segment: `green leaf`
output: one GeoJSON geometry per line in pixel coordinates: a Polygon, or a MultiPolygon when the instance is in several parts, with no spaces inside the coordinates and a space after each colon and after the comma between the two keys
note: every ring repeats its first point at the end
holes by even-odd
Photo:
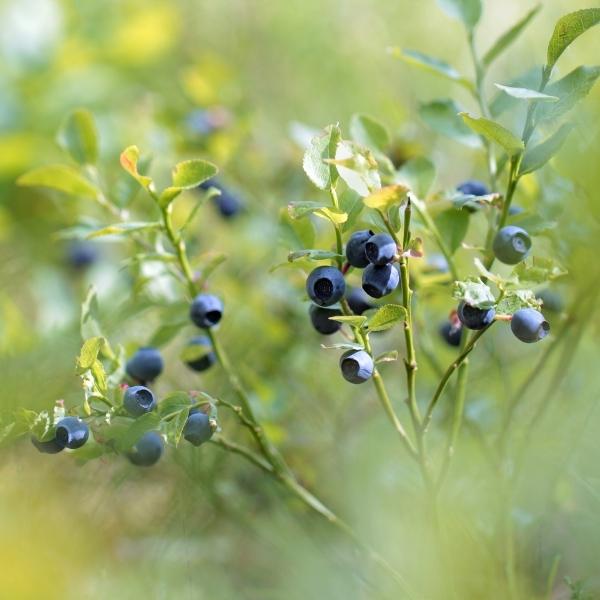
{"type": "Polygon", "coordinates": [[[218,173],[218,168],[213,163],[198,159],[193,159],[178,163],[174,168],[172,174],[172,182],[174,187],[185,190],[194,188],[213,177],[218,173]]]}
{"type": "Polygon", "coordinates": [[[363,200],[364,204],[368,207],[386,211],[391,207],[395,205],[400,205],[404,200],[409,189],[406,185],[394,184],[382,188],[372,193],[363,200]]]}
{"type": "Polygon", "coordinates": [[[596,25],[600,22],[600,8],[588,8],[569,13],[558,20],[548,46],[546,70],[547,74],[551,71],[558,59],[570,44],[578,37],[590,28],[596,25]]]}
{"type": "MultiPolygon", "coordinates": [[[[509,95],[499,90],[490,103],[490,110],[491,116],[495,119],[500,115],[510,109],[519,108],[520,100],[509,95]]],[[[513,87],[522,87],[530,89],[535,89],[539,88],[541,82],[542,70],[541,66],[536,65],[510,81],[509,85],[513,87]]],[[[543,108],[550,104],[543,104],[537,108],[543,108]]]]}
{"type": "Polygon", "coordinates": [[[483,66],[487,68],[498,56],[514,42],[535,16],[541,8],[541,5],[537,5],[530,11],[518,22],[504,33],[500,37],[485,54],[482,60],[483,66]]]}
{"type": "Polygon", "coordinates": [[[376,357],[374,361],[376,365],[377,364],[397,361],[399,354],[397,350],[393,350],[381,354],[376,357]]]}
{"type": "Polygon", "coordinates": [[[81,311],[80,328],[82,339],[86,339],[100,336],[102,335],[99,323],[99,309],[96,290],[94,286],[90,286],[81,307],[81,311]]]}
{"type": "Polygon", "coordinates": [[[140,174],[138,170],[138,164],[140,160],[140,153],[137,146],[129,146],[120,154],[120,163],[123,169],[129,173],[141,186],[151,191],[153,183],[152,178],[140,174]]]}
{"type": "Polygon", "coordinates": [[[520,99],[533,101],[556,102],[560,99],[556,96],[550,95],[531,89],[520,87],[513,87],[496,83],[494,84],[498,89],[515,98],[520,99]]]}
{"type": "Polygon", "coordinates": [[[547,87],[546,91],[550,94],[559,98],[558,102],[551,104],[546,104],[538,106],[536,117],[541,121],[554,121],[566,113],[588,94],[596,82],[600,74],[600,66],[579,66],[561,79],[547,87]]]}
{"type": "Polygon", "coordinates": [[[431,129],[440,134],[444,135],[469,147],[481,147],[481,142],[479,136],[475,135],[465,124],[463,120],[458,116],[461,111],[460,107],[451,99],[442,99],[419,105],[419,114],[421,118],[431,129]]]}
{"type": "Polygon", "coordinates": [[[187,408],[179,411],[169,420],[161,424],[163,430],[167,438],[167,442],[177,447],[179,443],[187,420],[189,415],[189,405],[187,408]]]}
{"type": "Polygon", "coordinates": [[[34,421],[30,426],[30,430],[31,434],[41,441],[47,441],[53,437],[52,434],[54,428],[52,420],[47,411],[42,411],[36,416],[34,421]]]}
{"type": "Polygon", "coordinates": [[[60,146],[78,163],[82,165],[87,164],[96,164],[98,156],[98,140],[97,131],[93,116],[88,110],[82,109],[77,109],[69,115],[58,132],[57,140],[60,146]]]}
{"type": "Polygon", "coordinates": [[[362,145],[378,150],[383,153],[385,152],[390,143],[390,139],[389,134],[384,125],[369,116],[360,114],[356,114],[351,117],[350,124],[350,132],[352,139],[362,145]]]}
{"type": "Polygon", "coordinates": [[[90,182],[86,179],[74,168],[63,164],[45,166],[34,169],[20,176],[17,180],[17,184],[22,186],[43,187],[57,190],[73,196],[77,196],[95,198],[98,196],[99,190],[90,182]]]}
{"type": "Polygon", "coordinates": [[[520,263],[513,269],[512,275],[518,278],[519,282],[527,282],[537,284],[543,283],[554,280],[567,274],[566,270],[552,259],[534,257],[520,263]]]}
{"type": "Polygon", "coordinates": [[[438,0],[438,4],[445,13],[452,18],[462,21],[465,26],[468,30],[473,30],[479,21],[481,16],[482,11],[481,0],[438,0]]]}
{"type": "Polygon", "coordinates": [[[523,157],[518,174],[523,175],[536,171],[545,165],[560,149],[573,127],[570,123],[565,123],[552,135],[543,142],[533,147],[528,147],[523,157]]]}
{"type": "Polygon", "coordinates": [[[469,224],[469,213],[465,210],[448,209],[435,216],[434,221],[437,228],[449,251],[452,255],[459,248],[467,232],[469,224]]]}
{"type": "Polygon", "coordinates": [[[494,306],[496,301],[489,287],[479,278],[471,278],[464,281],[455,281],[453,291],[453,297],[470,305],[477,308],[490,308],[494,306]]]}
{"type": "Polygon", "coordinates": [[[339,321],[337,322],[345,323],[353,327],[360,327],[367,321],[367,317],[362,315],[357,315],[353,316],[341,316],[329,317],[330,320],[339,321]]]}
{"type": "Polygon", "coordinates": [[[148,344],[151,347],[162,347],[175,338],[182,328],[189,324],[187,319],[176,322],[161,324],[152,335],[148,344]]]}
{"type": "Polygon", "coordinates": [[[334,159],[338,143],[341,138],[341,134],[339,126],[335,125],[331,125],[326,128],[324,133],[312,139],[310,146],[304,154],[303,164],[303,168],[309,179],[320,189],[324,190],[334,186],[337,180],[338,174],[334,166],[325,163],[323,159],[334,159]]]}
{"type": "Polygon", "coordinates": [[[325,349],[346,350],[351,350],[349,349],[358,350],[362,350],[364,349],[362,345],[354,343],[344,342],[346,343],[337,343],[329,345],[321,344],[321,348],[325,349]]]}
{"type": "Polygon", "coordinates": [[[532,214],[522,213],[517,215],[516,215],[509,218],[509,223],[524,228],[531,236],[540,235],[557,227],[557,222],[555,221],[546,219],[538,214],[532,214]]]}
{"type": "Polygon", "coordinates": [[[146,432],[156,430],[160,424],[160,418],[154,411],[143,415],[133,420],[114,420],[112,424],[104,431],[106,438],[113,441],[117,450],[121,452],[126,452],[130,450],[146,432]]]}
{"type": "Polygon", "coordinates": [[[287,207],[289,216],[293,219],[299,219],[305,216],[313,213],[317,210],[328,207],[325,203],[319,202],[307,201],[290,202],[287,207]]]}
{"type": "Polygon", "coordinates": [[[542,304],[533,291],[529,290],[508,290],[496,307],[496,312],[499,314],[513,314],[518,310],[522,308],[533,308],[539,310],[542,304]]]}
{"type": "Polygon", "coordinates": [[[288,253],[288,261],[292,262],[296,260],[306,258],[315,261],[329,260],[332,259],[341,258],[341,255],[331,251],[322,250],[318,249],[307,249],[305,250],[296,251],[288,253]]]}
{"type": "Polygon", "coordinates": [[[415,193],[420,198],[424,198],[434,182],[436,173],[435,167],[431,161],[423,156],[406,161],[397,172],[395,178],[395,182],[407,187],[415,193]]]}
{"type": "Polygon", "coordinates": [[[474,89],[473,84],[459,73],[456,69],[447,63],[439,59],[424,54],[415,50],[395,48],[390,48],[389,51],[393,56],[402,60],[409,64],[427,72],[437,75],[461,85],[471,91],[474,89]]]}
{"type": "Polygon", "coordinates": [[[102,396],[106,395],[107,391],[107,386],[106,373],[103,365],[100,361],[96,359],[91,366],[91,372],[94,378],[95,384],[97,389],[102,396]]]}
{"type": "Polygon", "coordinates": [[[188,409],[193,405],[189,393],[182,391],[175,391],[166,395],[158,404],[158,409],[160,417],[163,418],[187,408],[188,409]]]}
{"type": "Polygon", "coordinates": [[[100,335],[86,340],[83,345],[77,360],[78,366],[82,371],[90,369],[96,360],[101,350],[106,343],[106,339],[100,335]]]}
{"type": "Polygon", "coordinates": [[[334,159],[326,159],[326,162],[335,166],[339,175],[344,181],[348,187],[363,197],[368,195],[373,190],[381,187],[381,182],[377,162],[369,149],[354,142],[343,140],[338,143],[334,159]]]}
{"type": "Polygon", "coordinates": [[[346,222],[348,218],[347,214],[337,210],[324,207],[314,211],[315,215],[328,220],[337,225],[346,222]]]}
{"type": "Polygon", "coordinates": [[[309,219],[292,218],[290,212],[294,210],[293,207],[280,208],[279,221],[279,228],[282,246],[286,247],[297,248],[312,247],[315,243],[315,230],[312,221],[309,219]]]}
{"type": "Polygon", "coordinates": [[[381,331],[389,329],[399,322],[407,319],[407,311],[403,306],[396,304],[386,304],[380,308],[371,316],[367,322],[367,328],[369,332],[381,331]]]}
{"type": "Polygon", "coordinates": [[[349,188],[344,190],[342,194],[339,197],[339,202],[340,210],[348,215],[348,218],[342,227],[342,233],[352,229],[360,215],[364,206],[361,196],[349,188]]]}
{"type": "Polygon", "coordinates": [[[474,131],[482,135],[487,139],[500,145],[507,153],[511,157],[516,155],[523,151],[524,147],[523,141],[497,122],[484,118],[474,118],[466,113],[460,113],[465,123],[474,131]]]}
{"type": "Polygon", "coordinates": [[[86,236],[89,239],[111,235],[125,235],[143,231],[156,230],[160,230],[163,225],[159,222],[123,222],[110,225],[99,230],[94,231],[86,236]]]}

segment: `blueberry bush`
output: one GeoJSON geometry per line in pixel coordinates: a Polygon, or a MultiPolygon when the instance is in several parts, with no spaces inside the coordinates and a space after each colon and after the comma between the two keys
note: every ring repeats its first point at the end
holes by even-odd
{"type": "MultiPolygon", "coordinates": [[[[176,597],[201,591],[226,597],[429,598],[586,598],[600,593],[597,565],[597,475],[592,474],[599,447],[588,440],[595,402],[580,360],[593,364],[596,298],[600,272],[588,253],[596,241],[598,215],[583,166],[597,160],[596,124],[587,107],[600,67],[579,65],[564,74],[561,65],[580,36],[597,39],[598,7],[571,11],[558,18],[546,44],[531,49],[535,66],[523,72],[515,49],[543,7],[535,6],[490,40],[476,35],[486,7],[480,0],[439,0],[440,15],[465,39],[470,64],[460,67],[416,49],[388,47],[388,60],[419,93],[419,81],[456,95],[421,101],[401,136],[367,113],[352,113],[352,98],[322,130],[294,121],[283,158],[256,151],[263,133],[247,134],[251,118],[223,73],[228,68],[213,57],[199,68],[191,61],[181,79],[189,107],[174,89],[152,88],[151,69],[141,77],[160,109],[148,119],[138,106],[142,128],[154,128],[137,144],[114,150],[121,140],[108,108],[73,108],[64,117],[56,135],[62,158],[38,159],[17,174],[14,190],[24,200],[52,203],[51,223],[24,229],[20,244],[42,264],[50,237],[61,249],[61,276],[38,273],[35,304],[63,317],[62,330],[54,324],[43,341],[27,340],[18,328],[23,291],[2,305],[6,354],[24,374],[0,412],[0,441],[14,465],[26,454],[28,473],[60,470],[64,477],[46,485],[89,490],[89,501],[103,510],[79,509],[72,519],[129,528],[119,539],[118,552],[137,566],[128,575],[109,562],[110,575],[95,576],[83,568],[74,589],[57,595],[176,597]],[[130,503],[138,505],[138,525],[118,514],[130,503]],[[65,365],[65,356],[75,349],[76,386],[65,365]],[[211,76],[221,104],[205,102],[211,76]],[[205,570],[200,580],[191,574],[190,553],[205,570]],[[52,365],[35,376],[39,356],[52,365]],[[504,60],[510,67],[496,80],[497,64],[504,60]],[[584,151],[572,145],[578,136],[587,140],[584,151]],[[572,152],[582,164],[561,163],[572,152]]],[[[46,560],[42,555],[34,583],[6,579],[9,597],[39,597],[46,560]]],[[[171,13],[166,8],[138,26],[159,32],[171,13]]],[[[95,548],[76,540],[80,560],[94,563],[95,548]]],[[[74,496],[59,491],[61,511],[74,496]]],[[[75,502],[87,505],[84,491],[75,502]]]]}

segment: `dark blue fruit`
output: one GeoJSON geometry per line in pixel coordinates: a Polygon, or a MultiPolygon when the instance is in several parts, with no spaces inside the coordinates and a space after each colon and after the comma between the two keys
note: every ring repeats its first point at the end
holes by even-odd
{"type": "Polygon", "coordinates": [[[461,302],[458,307],[457,311],[458,317],[463,325],[469,329],[476,330],[482,330],[493,322],[495,315],[495,308],[490,308],[482,309],[469,305],[464,302],[461,302]]]}
{"type": "Polygon", "coordinates": [[[363,290],[370,296],[374,298],[380,298],[392,292],[399,285],[399,274],[397,269],[391,264],[381,265],[382,266],[370,264],[363,272],[362,283],[363,290]]]}
{"type": "Polygon", "coordinates": [[[206,294],[199,294],[194,299],[190,308],[190,317],[194,324],[201,328],[210,328],[218,324],[222,317],[223,311],[223,305],[220,299],[214,295],[206,294]]]}
{"type": "Polygon", "coordinates": [[[143,386],[133,386],[126,389],[123,400],[123,406],[132,416],[137,417],[153,410],[157,404],[154,395],[151,390],[143,386]]]}
{"type": "Polygon", "coordinates": [[[361,288],[353,288],[348,292],[346,294],[346,299],[350,308],[355,315],[361,315],[366,311],[376,307],[371,301],[371,297],[361,288]]]}
{"type": "Polygon", "coordinates": [[[98,258],[98,250],[97,245],[92,242],[84,241],[75,241],[69,245],[68,249],[67,260],[72,267],[78,270],[82,270],[90,266],[96,262],[98,258]]]}
{"type": "Polygon", "coordinates": [[[162,357],[158,349],[151,347],[142,347],[127,361],[126,368],[127,375],[140,382],[150,382],[157,378],[162,373],[164,366],[162,357]]]}
{"type": "Polygon", "coordinates": [[[198,411],[196,412],[191,412],[187,420],[183,430],[183,437],[196,447],[207,441],[212,437],[213,433],[209,416],[203,412],[198,411]]]}
{"type": "Polygon", "coordinates": [[[519,227],[510,225],[500,229],[493,241],[493,249],[495,257],[500,261],[506,264],[513,265],[525,259],[531,250],[532,242],[528,233],[523,229],[519,227]]]}
{"type": "Polygon", "coordinates": [[[340,359],[340,367],[344,378],[351,383],[356,384],[364,383],[372,376],[374,368],[373,358],[368,353],[363,350],[356,350],[352,349],[345,352],[340,359]]]}
{"type": "Polygon", "coordinates": [[[212,349],[212,345],[208,337],[203,336],[199,336],[191,339],[188,343],[188,347],[193,348],[195,356],[194,358],[186,361],[187,366],[196,371],[201,372],[210,368],[216,361],[216,357],[212,349]],[[196,357],[196,349],[198,353],[196,357]]]}
{"type": "Polygon", "coordinates": [[[36,438],[32,435],[31,441],[38,451],[42,453],[55,454],[63,450],[65,447],[57,442],[56,438],[46,441],[41,441],[36,438]]]}
{"type": "Polygon", "coordinates": [[[65,417],[57,423],[56,428],[55,440],[57,445],[63,448],[75,449],[84,445],[89,437],[89,427],[84,421],[76,417],[65,417]]]}
{"type": "Polygon", "coordinates": [[[225,218],[229,218],[233,217],[243,209],[243,203],[241,199],[219,181],[213,178],[202,183],[199,187],[203,190],[207,191],[211,188],[215,188],[220,191],[220,195],[214,196],[213,201],[220,213],[225,218]]]}
{"type": "Polygon", "coordinates": [[[365,250],[366,256],[369,262],[376,265],[384,265],[393,261],[398,252],[397,246],[393,238],[388,233],[380,233],[371,237],[365,244],[365,250]]]}
{"type": "Polygon", "coordinates": [[[127,455],[131,463],[137,466],[151,466],[157,463],[164,451],[164,442],[162,437],[158,432],[150,431],[143,434],[142,436],[127,455]]]}
{"type": "Polygon", "coordinates": [[[374,234],[369,230],[363,230],[353,233],[349,239],[346,246],[346,254],[347,262],[354,267],[363,268],[367,266],[369,262],[365,252],[365,245],[374,234]]]}
{"type": "Polygon", "coordinates": [[[456,187],[458,191],[465,195],[478,196],[484,196],[490,194],[489,190],[486,185],[482,182],[478,180],[467,180],[456,187]]]}
{"type": "Polygon", "coordinates": [[[320,333],[324,335],[330,335],[338,331],[341,327],[342,323],[336,321],[330,320],[330,317],[342,316],[342,312],[338,309],[321,307],[316,305],[311,305],[309,309],[309,314],[313,327],[320,333]]]}
{"type": "Polygon", "coordinates": [[[308,295],[313,302],[320,306],[329,306],[337,302],[343,297],[345,290],[345,282],[343,274],[336,268],[328,266],[321,266],[313,270],[309,275],[306,282],[306,290],[308,295]]]}
{"type": "Polygon", "coordinates": [[[450,346],[459,347],[461,343],[462,333],[462,326],[460,323],[456,324],[451,323],[450,321],[446,321],[440,326],[439,331],[442,337],[450,346]]]}
{"type": "Polygon", "coordinates": [[[548,335],[550,331],[550,326],[541,313],[533,308],[525,308],[517,310],[513,315],[511,322],[511,329],[514,335],[520,340],[526,343],[533,343],[542,339],[548,335]]]}

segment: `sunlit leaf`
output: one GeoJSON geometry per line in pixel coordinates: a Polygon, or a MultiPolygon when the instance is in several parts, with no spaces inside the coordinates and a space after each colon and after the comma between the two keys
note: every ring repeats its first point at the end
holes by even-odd
{"type": "Polygon", "coordinates": [[[327,189],[335,185],[338,175],[337,171],[333,165],[328,165],[323,160],[335,158],[337,145],[342,136],[338,125],[331,125],[326,128],[324,133],[312,139],[310,146],[304,154],[303,165],[304,171],[312,182],[320,189],[327,189]]]}
{"type": "Polygon", "coordinates": [[[79,164],[95,164],[98,157],[98,140],[96,127],[93,116],[88,110],[82,109],[77,109],[69,115],[58,132],[57,140],[61,147],[79,164]]]}
{"type": "Polygon", "coordinates": [[[466,113],[461,113],[464,122],[474,131],[484,136],[489,140],[494,142],[501,146],[506,151],[509,156],[513,156],[520,153],[524,149],[524,145],[521,139],[520,139],[507,129],[498,123],[494,121],[484,118],[475,118],[466,113]]]}
{"type": "Polygon", "coordinates": [[[386,304],[377,310],[369,319],[366,324],[368,331],[383,331],[389,329],[399,322],[407,319],[407,312],[404,306],[396,304],[386,304]]]}
{"type": "Polygon", "coordinates": [[[23,186],[45,187],[57,190],[73,196],[77,196],[95,198],[98,196],[99,190],[90,182],[81,175],[75,168],[65,165],[48,165],[31,170],[18,178],[17,183],[23,186]]]}
{"type": "Polygon", "coordinates": [[[502,91],[511,96],[518,99],[533,101],[552,102],[556,102],[560,99],[556,96],[549,95],[538,91],[526,88],[508,86],[496,83],[495,86],[502,91]]]}
{"type": "Polygon", "coordinates": [[[404,200],[409,189],[407,186],[399,184],[386,186],[372,193],[363,200],[364,203],[367,207],[374,208],[385,211],[392,206],[401,204],[404,200]]]}

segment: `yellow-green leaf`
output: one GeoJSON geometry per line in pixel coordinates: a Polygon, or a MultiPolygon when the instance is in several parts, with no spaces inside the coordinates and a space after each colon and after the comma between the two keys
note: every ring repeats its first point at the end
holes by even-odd
{"type": "Polygon", "coordinates": [[[396,204],[400,204],[404,199],[409,189],[406,185],[399,184],[386,186],[372,193],[363,200],[364,204],[369,207],[381,210],[386,210],[390,207],[396,204]]]}
{"type": "Polygon", "coordinates": [[[496,122],[482,117],[478,118],[471,117],[468,113],[463,113],[460,114],[466,124],[474,131],[482,135],[489,140],[494,142],[501,146],[507,153],[511,157],[516,155],[523,151],[524,147],[524,142],[503,126],[496,122]]]}
{"type": "Polygon", "coordinates": [[[138,171],[138,164],[140,157],[140,153],[137,146],[129,146],[120,154],[120,163],[124,170],[128,172],[144,188],[149,189],[152,184],[152,178],[142,175],[138,171]]]}
{"type": "Polygon", "coordinates": [[[98,140],[97,131],[93,116],[87,109],[77,109],[68,116],[58,133],[57,140],[60,146],[79,164],[95,164],[98,157],[98,140]]]}
{"type": "Polygon", "coordinates": [[[94,198],[98,195],[98,191],[96,187],[86,179],[74,168],[66,165],[57,164],[40,167],[26,173],[17,179],[17,183],[22,186],[45,187],[57,190],[73,196],[80,196],[94,198]]]}

